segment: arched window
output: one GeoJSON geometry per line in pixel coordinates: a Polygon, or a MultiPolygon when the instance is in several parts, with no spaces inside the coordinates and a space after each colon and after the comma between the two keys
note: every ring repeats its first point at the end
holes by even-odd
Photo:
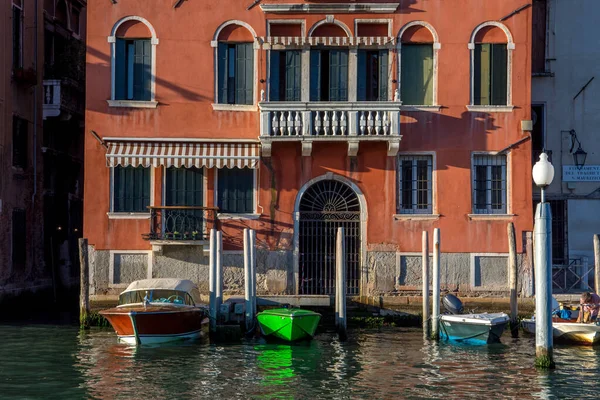
{"type": "Polygon", "coordinates": [[[428,106],[437,105],[437,51],[440,47],[436,31],[428,24],[421,21],[414,21],[404,26],[399,33],[398,38],[400,65],[400,96],[403,105],[416,106],[428,106]]]}
{"type": "Polygon", "coordinates": [[[228,21],[218,28],[213,41],[213,47],[216,47],[216,92],[215,96],[217,104],[234,105],[253,105],[255,97],[254,91],[255,85],[255,31],[248,25],[240,21],[228,21]]]}
{"type": "Polygon", "coordinates": [[[66,2],[63,0],[59,0],[56,4],[55,18],[58,21],[66,27],[68,27],[68,11],[66,2]]]}
{"type": "Polygon", "coordinates": [[[143,107],[155,107],[155,48],[158,42],[154,29],[145,19],[135,16],[122,18],[114,27],[109,38],[112,48],[112,56],[111,60],[112,68],[112,83],[111,100],[108,104],[112,106],[143,107]]]}
{"type": "Polygon", "coordinates": [[[510,33],[504,25],[494,21],[490,21],[480,25],[473,33],[469,45],[471,51],[472,73],[471,96],[471,104],[475,106],[511,106],[511,50],[515,48],[510,33]]]}

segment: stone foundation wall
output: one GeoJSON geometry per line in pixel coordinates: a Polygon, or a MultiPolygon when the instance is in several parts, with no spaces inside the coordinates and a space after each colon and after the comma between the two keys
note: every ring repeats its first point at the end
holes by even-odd
{"type": "MultiPolygon", "coordinates": [[[[208,294],[209,264],[208,256],[201,246],[164,246],[162,252],[140,251],[95,251],[91,245],[89,250],[91,295],[118,295],[132,280],[148,278],[175,278],[190,279],[199,285],[201,293],[208,294]]],[[[508,281],[507,254],[442,253],[440,259],[441,285],[443,289],[476,295],[489,292],[508,292],[508,281]]],[[[421,255],[416,253],[404,253],[392,251],[371,251],[367,253],[366,293],[361,294],[368,296],[398,295],[404,292],[421,291],[422,283],[421,255]]],[[[269,251],[257,248],[257,294],[262,295],[295,295],[293,253],[289,251],[269,251]]],[[[224,294],[229,295],[244,294],[244,283],[243,254],[239,252],[225,251],[222,257],[224,294]]],[[[519,254],[519,269],[523,271],[524,256],[519,254]]],[[[430,282],[431,280],[432,259],[430,255],[430,282]]]]}

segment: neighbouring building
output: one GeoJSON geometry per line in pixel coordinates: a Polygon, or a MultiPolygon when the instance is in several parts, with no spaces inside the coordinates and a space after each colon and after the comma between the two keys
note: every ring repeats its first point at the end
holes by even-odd
{"type": "MultiPolygon", "coordinates": [[[[532,110],[533,128],[533,163],[537,160],[540,152],[544,149],[548,152],[555,169],[554,181],[547,190],[547,196],[552,206],[553,220],[553,236],[554,292],[579,291],[593,287],[594,267],[593,235],[600,232],[600,143],[598,129],[600,122],[600,79],[600,49],[596,35],[599,31],[596,17],[600,11],[600,3],[593,0],[570,1],[566,0],[534,0],[533,5],[532,110]]],[[[534,203],[539,202],[539,190],[534,190],[534,203]]]]}
{"type": "MultiPolygon", "coordinates": [[[[449,289],[473,293],[507,291],[507,222],[515,223],[520,261],[525,261],[523,238],[532,228],[531,140],[527,130],[531,119],[531,31],[532,9],[519,0],[481,1],[410,0],[397,2],[249,1],[218,0],[158,2],[150,6],[143,0],[95,2],[88,5],[86,131],[85,141],[84,236],[89,239],[91,295],[98,297],[115,295],[132,280],[150,277],[178,277],[194,279],[206,293],[208,286],[207,233],[212,227],[223,230],[225,292],[243,291],[242,228],[257,230],[258,294],[331,295],[335,289],[335,231],[345,226],[349,295],[392,295],[421,288],[421,232],[441,228],[442,284],[449,289]]],[[[522,275],[531,281],[530,263],[522,262],[522,275]]]]}
{"type": "Polygon", "coordinates": [[[73,287],[78,281],[77,238],[82,236],[83,156],[85,30],[86,0],[6,0],[0,8],[2,47],[0,54],[0,190],[0,270],[0,300],[30,291],[54,292],[54,298],[62,289],[73,287]]]}

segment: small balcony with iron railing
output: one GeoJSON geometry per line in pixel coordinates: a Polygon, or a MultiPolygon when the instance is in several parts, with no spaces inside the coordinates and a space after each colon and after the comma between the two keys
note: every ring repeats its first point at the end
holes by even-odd
{"type": "Polygon", "coordinates": [[[261,115],[260,126],[260,137],[263,156],[269,156],[272,143],[280,141],[297,141],[302,143],[302,153],[305,157],[311,155],[313,143],[321,141],[348,143],[348,156],[356,156],[361,141],[384,141],[388,143],[388,155],[396,155],[401,138],[400,131],[400,113],[401,103],[397,101],[387,101],[385,102],[263,102],[259,103],[261,115]]]}
{"type": "Polygon", "coordinates": [[[150,231],[142,236],[151,243],[154,251],[162,251],[162,247],[166,245],[189,245],[204,246],[208,244],[210,230],[214,228],[218,229],[218,220],[217,216],[218,208],[212,207],[180,206],[150,206],[150,231]]]}
{"type": "Polygon", "coordinates": [[[68,79],[61,80],[57,79],[48,79],[43,81],[43,119],[58,117],[64,112],[71,114],[77,114],[83,117],[84,109],[84,94],[79,85],[75,82],[68,79]]]}

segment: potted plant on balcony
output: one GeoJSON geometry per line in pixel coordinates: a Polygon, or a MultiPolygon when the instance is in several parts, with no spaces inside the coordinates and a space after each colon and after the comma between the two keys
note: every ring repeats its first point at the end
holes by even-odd
{"type": "Polygon", "coordinates": [[[21,68],[13,68],[13,79],[17,82],[25,84],[34,85],[37,83],[37,73],[35,69],[31,68],[25,68],[19,67],[21,68]]]}
{"type": "Polygon", "coordinates": [[[181,233],[177,231],[174,231],[173,234],[173,239],[176,240],[181,239],[181,233]]]}
{"type": "Polygon", "coordinates": [[[192,240],[199,240],[200,238],[199,232],[197,231],[193,231],[192,234],[192,240]]]}

